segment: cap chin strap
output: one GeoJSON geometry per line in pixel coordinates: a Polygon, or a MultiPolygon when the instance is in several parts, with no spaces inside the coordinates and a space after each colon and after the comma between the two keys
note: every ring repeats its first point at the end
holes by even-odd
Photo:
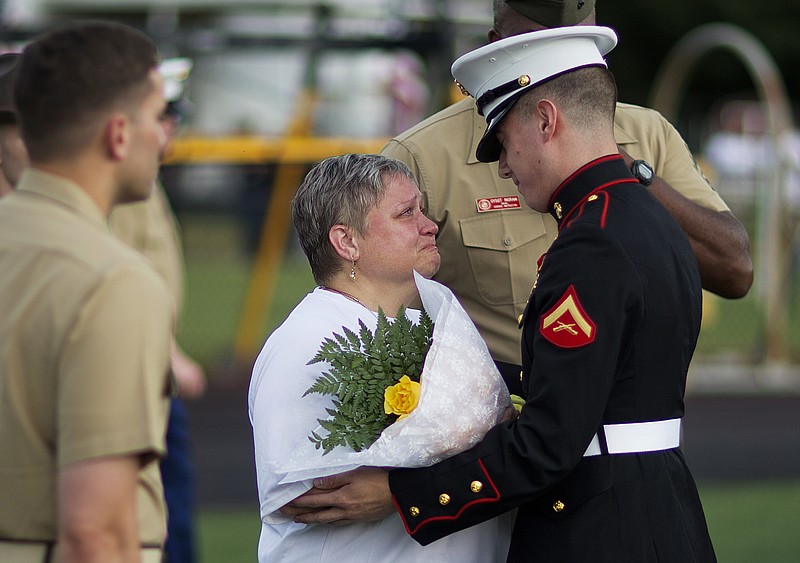
{"type": "Polygon", "coordinates": [[[532,80],[529,75],[525,74],[515,79],[488,90],[481,95],[476,101],[479,113],[482,117],[484,115],[483,111],[484,107],[498,98],[530,85],[532,80]]]}

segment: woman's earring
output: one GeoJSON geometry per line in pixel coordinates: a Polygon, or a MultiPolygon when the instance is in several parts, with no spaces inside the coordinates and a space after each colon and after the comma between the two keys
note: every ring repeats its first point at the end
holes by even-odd
{"type": "Polygon", "coordinates": [[[355,263],[354,259],[352,262],[352,266],[351,271],[349,275],[351,281],[355,282],[356,278],[355,263]]]}

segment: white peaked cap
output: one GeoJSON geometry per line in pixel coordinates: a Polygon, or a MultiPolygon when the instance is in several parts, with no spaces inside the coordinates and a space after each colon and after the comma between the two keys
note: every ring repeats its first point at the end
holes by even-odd
{"type": "Polygon", "coordinates": [[[188,77],[193,65],[192,61],[188,58],[181,58],[165,58],[159,66],[159,70],[164,81],[164,86],[165,98],[167,102],[176,102],[182,97],[184,88],[184,82],[188,77]]]}
{"type": "Polygon", "coordinates": [[[475,97],[479,112],[486,117],[488,126],[478,146],[476,156],[480,161],[489,162],[497,160],[500,154],[500,146],[495,134],[496,127],[520,95],[532,88],[555,77],[576,69],[593,66],[607,67],[604,56],[617,45],[617,35],[611,28],[597,26],[571,26],[537,31],[511,37],[485,45],[458,58],[451,67],[452,75],[463,90],[475,97]]]}

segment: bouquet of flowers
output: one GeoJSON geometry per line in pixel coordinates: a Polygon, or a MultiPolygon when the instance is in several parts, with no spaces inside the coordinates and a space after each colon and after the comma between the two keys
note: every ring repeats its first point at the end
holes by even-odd
{"type": "Polygon", "coordinates": [[[450,290],[415,273],[415,279],[424,308],[431,317],[423,314],[415,326],[401,312],[393,322],[383,319],[373,335],[362,325],[357,333],[343,327],[344,335],[335,335],[324,342],[314,361],[329,361],[332,368],[314,383],[306,394],[332,395],[336,399],[319,408],[331,418],[319,420],[319,428],[309,430],[309,440],[297,446],[293,454],[275,469],[285,474],[280,483],[294,482],[347,471],[360,466],[409,467],[427,466],[465,450],[479,442],[488,430],[498,422],[511,403],[507,389],[478,331],[450,290]]]}
{"type": "Polygon", "coordinates": [[[361,320],[358,334],[343,326],[343,335],[335,334],[324,341],[319,351],[309,363],[328,362],[331,368],[316,380],[303,396],[313,393],[335,396],[332,409],[326,409],[331,418],[317,421],[328,434],[324,438],[318,432],[311,432],[310,439],[315,446],[324,450],[324,456],[337,446],[350,446],[356,453],[370,446],[390,424],[409,415],[417,406],[421,390],[420,378],[424,361],[431,344],[433,322],[423,309],[418,324],[411,323],[402,307],[392,323],[380,309],[374,335],[361,320]]]}

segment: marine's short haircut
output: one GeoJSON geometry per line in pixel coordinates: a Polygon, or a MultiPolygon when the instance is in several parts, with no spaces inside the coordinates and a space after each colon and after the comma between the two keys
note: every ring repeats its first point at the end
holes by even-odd
{"type": "Polygon", "coordinates": [[[616,85],[612,74],[607,68],[596,66],[577,69],[560,75],[537,86],[520,98],[517,110],[526,116],[530,116],[539,100],[546,98],[556,102],[563,113],[575,127],[584,130],[600,124],[609,125],[613,124],[617,95],[616,85]]]}
{"type": "Polygon", "coordinates": [[[74,24],[50,32],[33,41],[24,49],[20,63],[14,94],[23,137],[33,161],[45,161],[55,157],[70,156],[84,147],[109,111],[130,109],[151,91],[150,72],[158,67],[158,57],[155,45],[145,34],[123,24],[99,21],[74,24]]]}

